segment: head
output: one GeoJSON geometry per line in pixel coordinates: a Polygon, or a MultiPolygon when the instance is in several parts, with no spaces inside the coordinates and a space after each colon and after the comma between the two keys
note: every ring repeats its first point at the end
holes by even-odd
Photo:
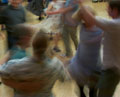
{"type": "Polygon", "coordinates": [[[15,26],[14,29],[14,37],[16,40],[16,45],[18,45],[22,48],[26,48],[30,46],[30,44],[31,38],[34,32],[34,29],[31,25],[27,24],[19,24],[15,26]]]}
{"type": "Polygon", "coordinates": [[[114,20],[114,18],[118,18],[120,15],[120,0],[109,0],[108,5],[108,12],[109,16],[111,16],[114,20]]]}
{"type": "Polygon", "coordinates": [[[14,8],[18,8],[18,7],[22,2],[22,0],[9,0],[9,2],[14,8]]]}
{"type": "Polygon", "coordinates": [[[47,50],[49,43],[49,38],[47,34],[45,29],[42,29],[34,35],[32,43],[33,50],[33,54],[36,58],[40,58],[44,56],[47,50]]]}

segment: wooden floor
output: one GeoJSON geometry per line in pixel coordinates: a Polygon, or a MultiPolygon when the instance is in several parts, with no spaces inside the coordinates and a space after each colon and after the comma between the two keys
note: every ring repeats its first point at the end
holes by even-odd
{"type": "MultiPolygon", "coordinates": [[[[53,91],[56,96],[57,97],[80,97],[78,96],[79,94],[79,93],[76,85],[74,81],[62,83],[58,81],[57,81],[55,85],[54,86],[53,91]]],[[[103,17],[107,17],[108,19],[108,16],[106,12],[106,8],[107,4],[105,3],[99,3],[101,2],[97,3],[90,3],[89,1],[88,5],[92,6],[95,10],[97,14],[98,15],[103,17]]],[[[13,93],[14,94],[12,89],[2,84],[0,86],[0,97],[13,97],[13,93]]],[[[0,38],[0,52],[1,50],[0,54],[0,58],[1,57],[4,55],[6,46],[5,43],[6,43],[4,39],[0,38]]],[[[30,23],[34,24],[40,22],[36,19],[39,17],[32,15],[32,14],[28,12],[28,23],[30,23]]],[[[116,90],[115,95],[114,97],[120,97],[120,91],[119,93],[120,89],[120,85],[119,84],[116,90]]],[[[85,89],[86,95],[88,93],[88,89],[87,88],[85,89]]]]}

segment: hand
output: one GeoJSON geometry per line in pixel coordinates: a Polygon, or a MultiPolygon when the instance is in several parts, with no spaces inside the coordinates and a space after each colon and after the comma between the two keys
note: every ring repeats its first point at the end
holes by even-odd
{"type": "Polygon", "coordinates": [[[2,33],[0,33],[0,37],[2,40],[5,39],[5,35],[2,33]]]}
{"type": "Polygon", "coordinates": [[[46,12],[47,15],[52,15],[57,14],[57,13],[53,11],[46,12]]]}

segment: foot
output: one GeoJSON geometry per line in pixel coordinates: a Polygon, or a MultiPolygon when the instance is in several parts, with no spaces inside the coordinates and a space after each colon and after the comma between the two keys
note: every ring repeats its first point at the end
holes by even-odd
{"type": "Polygon", "coordinates": [[[61,51],[58,47],[54,47],[53,50],[57,52],[61,52],[61,51]]]}
{"type": "Polygon", "coordinates": [[[99,1],[97,0],[92,0],[92,2],[94,2],[95,3],[99,1]]]}
{"type": "Polygon", "coordinates": [[[43,20],[45,18],[40,16],[38,19],[39,20],[43,20]]]}

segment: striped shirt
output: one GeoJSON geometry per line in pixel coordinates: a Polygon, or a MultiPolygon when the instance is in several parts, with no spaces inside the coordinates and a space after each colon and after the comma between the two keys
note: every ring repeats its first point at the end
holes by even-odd
{"type": "Polygon", "coordinates": [[[27,58],[12,60],[8,61],[6,64],[2,65],[0,69],[0,73],[2,78],[11,79],[11,78],[17,81],[22,81],[22,82],[27,80],[28,81],[30,80],[32,85],[32,80],[33,82],[37,81],[35,82],[40,82],[41,84],[38,92],[34,91],[32,92],[34,93],[29,93],[32,95],[24,95],[23,91],[16,89],[15,88],[16,92],[15,95],[18,95],[14,97],[49,97],[53,96],[51,94],[51,90],[53,86],[57,79],[61,79],[59,80],[64,81],[64,79],[67,79],[66,72],[64,70],[63,65],[61,61],[55,57],[53,59],[47,58],[45,58],[43,62],[37,61],[35,59],[26,57],[27,58]]]}

